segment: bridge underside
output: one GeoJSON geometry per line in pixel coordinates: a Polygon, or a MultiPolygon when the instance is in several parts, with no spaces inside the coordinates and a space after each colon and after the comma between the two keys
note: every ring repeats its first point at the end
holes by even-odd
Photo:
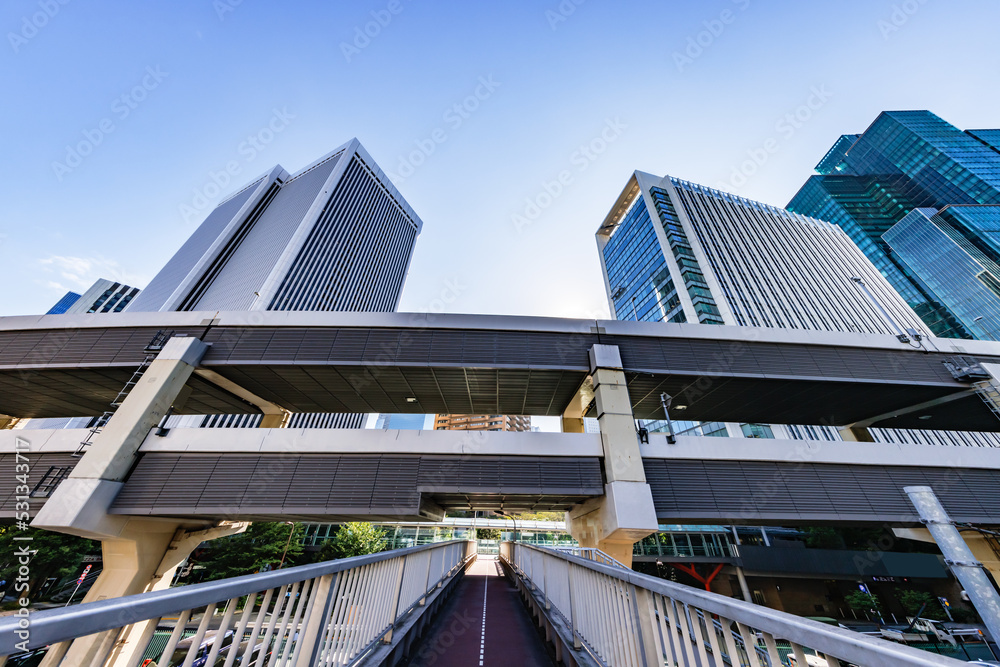
{"type": "MultiPolygon", "coordinates": [[[[433,325],[406,326],[416,315],[300,314],[261,313],[259,325],[202,312],[86,316],[80,328],[53,328],[56,318],[0,318],[0,413],[20,417],[86,416],[102,413],[143,358],[143,348],[158,329],[169,328],[176,335],[197,336],[211,345],[200,367],[224,381],[222,385],[196,373],[174,405],[178,414],[255,413],[261,408],[230,390],[235,385],[264,401],[294,412],[353,412],[563,415],[589,377],[588,350],[597,343],[619,347],[635,418],[662,418],[659,393],[674,395],[675,417],[688,420],[842,425],[863,422],[868,426],[952,430],[998,430],[999,421],[967,384],[954,379],[943,363],[957,359],[955,352],[917,351],[888,337],[712,327],[711,338],[694,326],[528,318],[435,316],[433,325]]],[[[1000,362],[991,345],[961,340],[963,346],[988,348],[992,353],[974,355],[981,362],[1000,362]]]]}

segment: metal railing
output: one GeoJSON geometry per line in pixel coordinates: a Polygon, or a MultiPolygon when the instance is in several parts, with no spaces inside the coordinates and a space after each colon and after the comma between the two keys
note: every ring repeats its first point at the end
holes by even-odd
{"type": "Polygon", "coordinates": [[[382,642],[390,642],[393,630],[437,588],[443,585],[476,555],[475,541],[452,541],[326,562],[31,613],[29,627],[19,626],[19,617],[0,618],[0,665],[22,640],[29,649],[50,645],[47,665],[101,665],[112,661],[132,667],[140,665],[265,665],[272,667],[354,664],[382,642]],[[104,633],[86,655],[71,645],[74,639],[104,633]],[[170,632],[165,645],[152,656],[148,655],[153,634],[170,632]]]}
{"type": "Polygon", "coordinates": [[[502,543],[500,556],[551,613],[555,612],[572,635],[573,648],[586,650],[597,662],[614,667],[638,666],[724,667],[776,667],[783,666],[868,667],[958,667],[962,662],[727,597],[548,549],[513,543],[502,543]]]}
{"type": "Polygon", "coordinates": [[[631,569],[625,565],[599,549],[595,548],[588,548],[576,546],[577,547],[555,547],[552,550],[568,554],[605,565],[627,569],[631,569]]]}

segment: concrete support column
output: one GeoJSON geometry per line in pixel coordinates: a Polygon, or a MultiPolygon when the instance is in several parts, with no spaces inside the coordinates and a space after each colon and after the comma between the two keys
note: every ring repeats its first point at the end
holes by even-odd
{"type": "Polygon", "coordinates": [[[735,570],[738,580],[743,598],[747,603],[754,603],[742,566],[735,566],[735,570]]]}
{"type": "Polygon", "coordinates": [[[658,526],[650,488],[646,481],[628,392],[618,346],[596,345],[590,349],[591,373],[603,447],[606,482],[604,496],[587,501],[567,513],[566,522],[571,534],[582,546],[599,548],[627,566],[631,566],[633,545],[644,537],[656,531],[658,526]]]}
{"type": "Polygon", "coordinates": [[[911,486],[904,489],[944,556],[946,563],[961,583],[992,637],[994,645],[1000,643],[1000,596],[986,575],[982,564],[978,561],[936,496],[930,486],[911,486]]]}
{"type": "MultiPolygon", "coordinates": [[[[32,522],[32,526],[101,541],[103,554],[103,572],[85,597],[85,602],[140,593],[168,587],[175,569],[201,541],[243,530],[247,524],[227,524],[207,532],[188,532],[180,521],[112,515],[107,512],[138,457],[139,448],[151,429],[157,425],[175,401],[207,349],[203,342],[193,337],[176,337],[169,340],[99,434],[94,439],[73,471],[56,489],[32,522]]],[[[119,632],[109,632],[76,639],[66,653],[66,664],[101,665],[111,652],[119,632]]],[[[115,648],[116,654],[130,653],[126,644],[115,648]]]]}

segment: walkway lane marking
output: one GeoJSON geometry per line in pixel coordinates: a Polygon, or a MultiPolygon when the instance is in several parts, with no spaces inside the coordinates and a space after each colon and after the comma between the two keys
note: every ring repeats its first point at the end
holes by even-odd
{"type": "Polygon", "coordinates": [[[486,610],[488,587],[489,572],[487,571],[486,575],[484,578],[484,593],[483,612],[480,647],[480,656],[479,663],[480,667],[483,667],[484,663],[484,650],[485,642],[486,620],[486,610]]]}

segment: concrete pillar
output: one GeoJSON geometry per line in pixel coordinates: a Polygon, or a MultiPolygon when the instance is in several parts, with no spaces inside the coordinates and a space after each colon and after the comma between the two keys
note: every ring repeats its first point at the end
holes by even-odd
{"type": "Polygon", "coordinates": [[[740,566],[735,566],[735,572],[736,572],[742,595],[745,601],[749,603],[753,603],[753,599],[749,589],[748,583],[745,576],[743,568],[740,566]]]}
{"type": "Polygon", "coordinates": [[[658,528],[650,487],[646,482],[632,411],[618,346],[594,345],[590,351],[591,373],[603,447],[606,482],[604,496],[589,500],[567,512],[566,521],[570,534],[584,547],[598,548],[631,568],[633,545],[658,528]]]}
{"type": "MultiPolygon", "coordinates": [[[[140,593],[168,587],[175,569],[202,540],[241,531],[247,524],[225,524],[209,532],[188,532],[185,525],[174,519],[140,518],[109,514],[108,509],[122,487],[124,479],[137,460],[139,448],[151,429],[158,424],[176,399],[207,349],[203,342],[193,337],[175,337],[168,341],[100,433],[96,435],[73,471],[56,489],[32,522],[32,527],[66,533],[101,541],[104,567],[101,575],[84,598],[85,602],[140,593]]],[[[68,650],[65,664],[100,665],[112,649],[118,632],[108,632],[77,639],[68,650]]],[[[194,524],[194,528],[203,528],[205,524],[194,524]]]]}
{"type": "Polygon", "coordinates": [[[945,562],[961,583],[988,630],[994,644],[1000,643],[1000,596],[986,575],[982,564],[978,561],[936,496],[930,486],[911,486],[904,489],[945,558],[945,562]]]}

